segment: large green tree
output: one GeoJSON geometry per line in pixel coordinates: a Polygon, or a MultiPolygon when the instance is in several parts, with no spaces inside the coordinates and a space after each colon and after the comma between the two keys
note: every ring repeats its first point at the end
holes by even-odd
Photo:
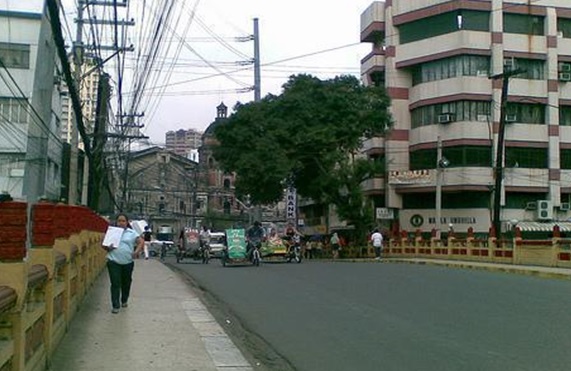
{"type": "Polygon", "coordinates": [[[220,144],[213,154],[224,170],[235,172],[237,176],[236,188],[238,194],[248,194],[254,204],[272,203],[281,199],[285,188],[292,184],[301,196],[309,197],[316,201],[335,205],[339,216],[355,227],[357,235],[363,233],[373,223],[373,212],[366,202],[360,186],[363,181],[378,175],[381,165],[358,155],[364,139],[385,134],[392,122],[388,109],[390,102],[383,88],[363,86],[354,76],[341,76],[327,80],[321,80],[310,75],[291,76],[279,96],[269,95],[257,102],[236,105],[234,114],[229,117],[226,123],[216,128],[215,135],[220,144]]]}

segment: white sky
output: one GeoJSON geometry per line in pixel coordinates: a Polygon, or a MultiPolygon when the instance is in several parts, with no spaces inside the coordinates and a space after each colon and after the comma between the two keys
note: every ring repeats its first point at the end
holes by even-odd
{"type": "MultiPolygon", "coordinates": [[[[154,105],[140,108],[145,114],[142,123],[146,126],[143,130],[153,143],[163,144],[167,130],[190,129],[204,130],[215,118],[217,105],[222,101],[231,109],[237,101],[245,103],[254,100],[254,91],[239,94],[234,91],[254,84],[253,65],[239,66],[229,64],[244,59],[214,40],[208,32],[222,38],[231,46],[249,58],[254,56],[254,41],[236,43],[231,38],[253,35],[253,18],[259,18],[261,73],[261,97],[269,93],[280,94],[282,85],[291,74],[308,73],[324,79],[343,74],[359,76],[360,61],[372,49],[369,43],[360,44],[360,15],[374,0],[282,0],[177,0],[177,15],[182,15],[177,28],[178,35],[183,35],[187,24],[186,45],[182,49],[178,58],[178,64],[169,76],[166,66],[174,61],[175,42],[169,52],[165,52],[166,63],[152,84],[146,86],[168,85],[161,96],[152,95],[154,105]],[[224,76],[216,76],[221,71],[228,73],[233,79],[224,76]],[[218,70],[207,65],[201,58],[211,62],[218,70]],[[196,10],[197,17],[192,22],[192,8],[196,10]],[[320,52],[330,49],[338,49],[330,52],[320,52]],[[207,36],[210,42],[203,42],[207,36]]],[[[75,0],[62,0],[69,27],[65,34],[75,34],[73,19],[76,15],[75,0]]],[[[0,0],[0,7],[7,5],[13,9],[16,5],[38,3],[38,0],[0,0]]],[[[130,27],[130,41],[138,46],[136,27],[130,27]]],[[[143,4],[141,0],[129,0],[132,6],[143,4]]],[[[141,23],[136,14],[129,14],[140,27],[141,23]]],[[[126,94],[130,90],[131,84],[126,83],[123,90],[126,94]]],[[[136,51],[127,56],[129,61],[136,55],[136,51]]],[[[156,5],[162,1],[152,0],[156,5]]],[[[110,62],[108,68],[114,70],[110,62]]],[[[150,12],[147,8],[147,18],[150,12]]]]}
{"type": "MultiPolygon", "coordinates": [[[[299,0],[279,1],[257,0],[203,0],[198,4],[197,12],[199,19],[218,35],[224,37],[246,36],[253,33],[253,18],[259,18],[261,74],[261,97],[269,93],[280,94],[282,85],[291,74],[310,73],[322,78],[330,78],[340,74],[352,74],[359,76],[360,61],[370,50],[370,44],[356,45],[309,57],[294,59],[277,64],[272,63],[350,44],[358,44],[360,39],[360,14],[373,2],[369,0],[299,0]]],[[[165,131],[191,128],[203,130],[215,119],[217,105],[222,101],[231,109],[237,101],[246,102],[254,100],[254,93],[231,94],[227,91],[244,87],[225,77],[211,78],[170,87],[167,92],[184,92],[209,91],[209,94],[169,96],[164,96],[156,113],[147,124],[146,133],[153,142],[164,142],[165,131]]],[[[190,41],[194,48],[201,51],[203,56],[213,61],[236,61],[241,59],[217,43],[195,43],[190,41]]],[[[214,69],[193,67],[172,75],[170,82],[184,81],[218,73],[214,69]]],[[[234,78],[247,85],[253,85],[253,65],[249,70],[231,74],[234,78]]],[[[253,42],[230,44],[253,58],[253,42]]],[[[196,21],[192,26],[189,33],[206,34],[196,21]]],[[[185,59],[198,60],[197,56],[185,50],[185,59]]],[[[224,70],[233,71],[242,67],[231,67],[224,70]]]]}

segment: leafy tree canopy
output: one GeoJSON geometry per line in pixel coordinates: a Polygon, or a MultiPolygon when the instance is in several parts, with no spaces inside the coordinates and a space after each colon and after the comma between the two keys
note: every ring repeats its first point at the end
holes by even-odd
{"type": "MultiPolygon", "coordinates": [[[[279,96],[269,95],[257,102],[236,105],[235,111],[224,124],[216,128],[215,135],[220,144],[214,151],[214,156],[224,170],[235,172],[237,176],[237,194],[249,194],[254,203],[259,204],[276,202],[282,198],[284,189],[288,185],[294,185],[300,195],[324,202],[332,202],[337,206],[340,217],[347,210],[354,208],[362,199],[359,186],[362,181],[373,176],[378,171],[374,162],[355,157],[364,139],[385,134],[392,122],[388,109],[390,102],[383,89],[378,87],[365,87],[354,76],[340,76],[327,80],[321,80],[310,75],[291,76],[279,96]]],[[[345,215],[350,221],[355,217],[345,215]]]]}

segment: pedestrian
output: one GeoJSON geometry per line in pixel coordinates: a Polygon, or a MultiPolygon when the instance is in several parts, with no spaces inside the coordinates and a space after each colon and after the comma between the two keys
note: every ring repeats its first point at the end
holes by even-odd
{"type": "Polygon", "coordinates": [[[335,233],[333,233],[330,239],[330,243],[333,255],[333,259],[335,259],[339,258],[340,242],[339,236],[338,235],[336,231],[335,233]]]}
{"type": "Polygon", "coordinates": [[[107,251],[107,267],[111,285],[110,292],[111,290],[112,313],[118,313],[121,307],[127,307],[129,298],[132,280],[132,275],[134,267],[134,260],[143,249],[144,241],[138,233],[130,228],[128,217],[124,214],[119,214],[116,219],[116,226],[123,229],[118,246],[111,245],[102,247],[107,251]]]}
{"type": "Polygon", "coordinates": [[[381,260],[381,256],[383,241],[383,237],[381,233],[380,233],[378,229],[375,229],[370,239],[374,248],[376,257],[374,258],[377,260],[381,260]]]}
{"type": "Polygon", "coordinates": [[[152,233],[148,225],[147,224],[144,228],[143,236],[144,244],[144,255],[146,260],[148,260],[149,256],[149,250],[151,242],[152,234],[152,233]]]}

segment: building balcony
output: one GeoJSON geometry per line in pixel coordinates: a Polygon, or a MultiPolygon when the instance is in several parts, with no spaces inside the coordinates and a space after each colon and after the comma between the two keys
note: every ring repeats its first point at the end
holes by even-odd
{"type": "Polygon", "coordinates": [[[384,143],[384,139],[380,137],[375,137],[364,140],[363,143],[361,150],[362,153],[378,152],[382,152],[385,148],[384,143]]]}
{"type": "Polygon", "coordinates": [[[384,2],[373,2],[361,15],[361,42],[367,42],[378,43],[384,39],[385,35],[385,19],[384,15],[385,11],[384,2]]]}
{"type": "Polygon", "coordinates": [[[393,1],[392,10],[394,16],[416,11],[421,11],[426,8],[431,7],[436,7],[437,5],[449,3],[449,0],[417,0],[413,1],[393,1]]]}
{"type": "Polygon", "coordinates": [[[377,178],[368,179],[361,183],[361,186],[365,194],[383,193],[385,189],[385,178],[383,177],[375,177],[377,178]]]}
{"type": "Polygon", "coordinates": [[[491,100],[492,88],[492,81],[482,74],[482,76],[464,76],[428,82],[417,85],[413,87],[409,90],[409,100],[411,105],[430,97],[430,104],[441,103],[449,101],[448,97],[457,97],[452,100],[458,100],[458,98],[469,100],[474,99],[470,97],[475,95],[482,96],[488,96],[491,100]]]}
{"type": "Polygon", "coordinates": [[[471,54],[490,55],[490,34],[487,32],[473,31],[459,31],[404,44],[397,46],[396,57],[396,64],[397,68],[403,68],[455,55],[464,54],[471,54]]]}
{"type": "Polygon", "coordinates": [[[546,36],[517,34],[511,33],[503,33],[503,46],[505,54],[514,53],[521,53],[523,58],[526,54],[535,55],[539,54],[546,55],[547,53],[547,49],[546,36]]]}
{"type": "Polygon", "coordinates": [[[503,184],[507,191],[518,191],[522,192],[534,190],[542,190],[547,193],[549,186],[549,169],[525,168],[504,168],[504,179],[503,184]]]}
{"type": "Polygon", "coordinates": [[[385,53],[383,49],[378,48],[374,48],[373,51],[361,60],[361,75],[366,76],[370,84],[374,82],[378,79],[373,75],[377,74],[381,74],[380,78],[384,81],[385,63],[385,53]]]}

